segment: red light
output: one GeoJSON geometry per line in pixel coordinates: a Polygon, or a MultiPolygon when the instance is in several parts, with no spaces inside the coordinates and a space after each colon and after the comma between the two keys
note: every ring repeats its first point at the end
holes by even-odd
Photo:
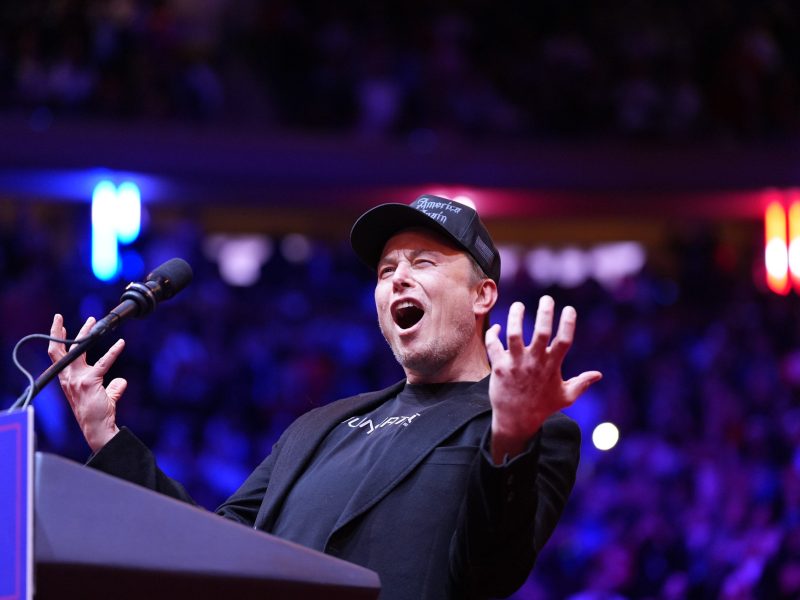
{"type": "MultiPolygon", "coordinates": [[[[788,294],[790,289],[789,274],[789,251],[787,237],[787,217],[785,209],[779,201],[772,201],[767,207],[765,213],[765,262],[768,286],[773,292],[784,295],[788,294]]],[[[799,218],[792,219],[797,223],[799,218]]]]}

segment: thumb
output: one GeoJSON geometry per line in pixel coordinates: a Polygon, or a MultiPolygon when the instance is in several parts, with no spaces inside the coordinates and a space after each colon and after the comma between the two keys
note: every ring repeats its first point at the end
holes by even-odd
{"type": "Polygon", "coordinates": [[[565,394],[568,401],[571,404],[593,384],[602,379],[602,374],[598,371],[588,371],[572,378],[565,382],[565,394]]]}
{"type": "Polygon", "coordinates": [[[120,378],[115,378],[107,385],[106,392],[110,400],[115,404],[121,397],[127,387],[127,380],[120,378]]]}

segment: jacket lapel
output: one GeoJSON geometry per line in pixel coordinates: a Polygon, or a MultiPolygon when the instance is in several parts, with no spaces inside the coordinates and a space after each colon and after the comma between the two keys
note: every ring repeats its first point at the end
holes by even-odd
{"type": "Polygon", "coordinates": [[[291,427],[291,432],[287,431],[269,481],[266,494],[254,523],[256,529],[271,530],[278,510],[290,488],[312,458],[319,445],[333,428],[351,416],[369,411],[401,391],[406,381],[402,380],[383,390],[363,394],[338,401],[302,416],[291,427]]]}
{"type": "Polygon", "coordinates": [[[392,443],[391,451],[387,452],[379,463],[372,467],[354,493],[334,527],[334,532],[373,506],[383,498],[423,461],[428,454],[464,425],[479,415],[491,411],[488,399],[488,377],[473,386],[460,397],[441,402],[426,411],[423,419],[416,421],[415,426],[404,429],[401,435],[396,436],[392,443]]]}

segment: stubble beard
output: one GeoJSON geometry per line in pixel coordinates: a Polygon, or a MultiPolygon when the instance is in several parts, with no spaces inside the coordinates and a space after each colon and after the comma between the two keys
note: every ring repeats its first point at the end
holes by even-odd
{"type": "Polygon", "coordinates": [[[405,348],[400,348],[398,344],[394,344],[392,340],[387,334],[379,320],[379,325],[384,338],[389,345],[397,362],[403,367],[406,372],[410,371],[424,375],[433,375],[438,373],[455,359],[469,344],[474,333],[474,319],[464,319],[457,322],[447,335],[434,336],[424,345],[415,349],[405,348]]]}

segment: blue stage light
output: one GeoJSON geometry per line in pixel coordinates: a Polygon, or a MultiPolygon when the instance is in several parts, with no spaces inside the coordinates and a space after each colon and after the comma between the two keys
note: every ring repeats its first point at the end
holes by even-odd
{"type": "Polygon", "coordinates": [[[118,188],[110,180],[102,180],[95,186],[92,196],[92,269],[95,276],[102,281],[109,281],[115,278],[120,271],[119,244],[129,244],[136,240],[140,232],[141,224],[141,200],[139,188],[132,182],[123,182],[118,188]]]}
{"type": "Polygon", "coordinates": [[[95,276],[102,281],[109,281],[116,276],[119,266],[117,235],[115,219],[115,207],[117,196],[117,189],[110,181],[104,180],[97,184],[92,195],[92,269],[95,276]]]}
{"type": "Polygon", "coordinates": [[[117,233],[118,239],[121,244],[130,244],[138,238],[140,232],[141,222],[141,200],[139,188],[134,183],[128,182],[124,182],[117,188],[117,233]]]}

